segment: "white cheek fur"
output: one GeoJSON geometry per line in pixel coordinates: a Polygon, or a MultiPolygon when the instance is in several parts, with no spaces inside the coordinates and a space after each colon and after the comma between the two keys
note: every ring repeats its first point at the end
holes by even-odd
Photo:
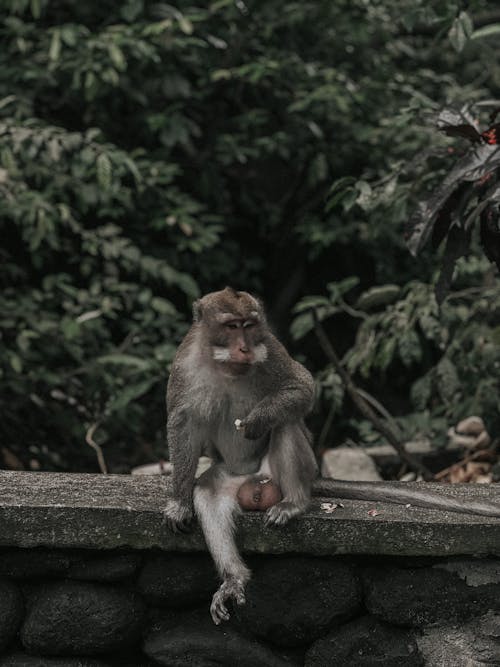
{"type": "MultiPolygon", "coordinates": [[[[220,346],[212,346],[212,356],[215,361],[224,362],[230,361],[230,352],[229,348],[224,347],[220,346]]],[[[253,351],[254,353],[254,358],[253,363],[261,363],[267,360],[268,354],[267,347],[263,343],[256,345],[253,351]]]]}
{"type": "Polygon", "coordinates": [[[267,348],[265,344],[262,343],[255,346],[254,351],[254,362],[256,363],[260,363],[264,362],[267,358],[268,357],[268,353],[267,348]]]}
{"type": "Polygon", "coordinates": [[[212,351],[213,359],[221,362],[225,362],[230,360],[230,351],[228,348],[219,346],[213,346],[212,351]]]}

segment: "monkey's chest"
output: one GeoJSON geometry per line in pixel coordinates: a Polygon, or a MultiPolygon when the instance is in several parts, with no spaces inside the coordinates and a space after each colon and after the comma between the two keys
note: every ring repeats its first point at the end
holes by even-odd
{"type": "Polygon", "coordinates": [[[264,448],[267,441],[266,437],[255,440],[246,439],[242,430],[238,431],[235,426],[235,419],[243,420],[251,411],[258,401],[253,396],[244,395],[236,397],[230,397],[226,400],[221,402],[219,410],[216,414],[212,414],[208,422],[208,431],[211,444],[216,450],[221,458],[233,474],[250,474],[258,471],[264,448]]]}

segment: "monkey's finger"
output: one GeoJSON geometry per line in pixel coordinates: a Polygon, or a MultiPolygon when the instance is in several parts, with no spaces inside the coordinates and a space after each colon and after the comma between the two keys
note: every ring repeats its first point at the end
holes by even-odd
{"type": "Polygon", "coordinates": [[[164,512],[162,519],[162,525],[165,526],[171,531],[175,533],[177,530],[175,522],[166,514],[164,512]]]}
{"type": "Polygon", "coordinates": [[[211,611],[211,615],[213,620],[216,625],[219,625],[222,620],[228,621],[230,617],[229,613],[222,601],[217,601],[212,604],[211,611]]]}
{"type": "Polygon", "coordinates": [[[264,521],[264,525],[267,526],[273,523],[272,513],[271,510],[273,510],[273,507],[271,507],[265,512],[263,520],[264,521]]]}
{"type": "Polygon", "coordinates": [[[215,625],[219,625],[221,623],[222,619],[220,618],[219,617],[215,610],[211,607],[210,612],[212,619],[215,625]]]}
{"type": "Polygon", "coordinates": [[[184,521],[180,522],[172,518],[165,514],[163,515],[162,521],[162,525],[166,525],[169,530],[175,534],[184,533],[189,532],[190,528],[190,524],[184,521]]]}
{"type": "Polygon", "coordinates": [[[267,510],[264,516],[264,526],[277,525],[281,525],[286,522],[286,518],[283,522],[283,519],[282,513],[277,505],[274,505],[267,510]]]}
{"type": "Polygon", "coordinates": [[[171,532],[175,533],[173,534],[178,534],[182,532],[178,524],[174,521],[170,520],[167,524],[171,532]]]}
{"type": "Polygon", "coordinates": [[[192,528],[192,524],[191,520],[185,520],[183,521],[178,523],[177,526],[177,532],[179,532],[185,534],[191,532],[192,528]]]}

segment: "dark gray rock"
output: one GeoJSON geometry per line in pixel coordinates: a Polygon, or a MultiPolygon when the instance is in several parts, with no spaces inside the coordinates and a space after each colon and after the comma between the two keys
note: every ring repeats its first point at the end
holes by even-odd
{"type": "Polygon", "coordinates": [[[14,637],[17,631],[22,619],[24,603],[22,595],[16,584],[7,580],[0,580],[0,651],[2,651],[7,647],[14,637]]]}
{"type": "Polygon", "coordinates": [[[485,613],[489,610],[500,610],[500,584],[492,584],[473,586],[467,584],[465,580],[456,574],[443,569],[433,568],[403,569],[392,568],[385,570],[370,569],[365,575],[366,606],[371,613],[392,624],[406,626],[421,627],[439,623],[446,623],[465,620],[485,613]]]}
{"type": "Polygon", "coordinates": [[[107,582],[114,582],[132,576],[136,571],[141,561],[139,554],[127,553],[117,553],[95,552],[88,555],[83,555],[73,558],[67,573],[68,578],[90,581],[107,582]]]}
{"type": "Polygon", "coordinates": [[[111,665],[102,661],[84,658],[48,658],[32,656],[22,653],[15,653],[0,659],[0,667],[111,667],[111,665]]]}
{"type": "Polygon", "coordinates": [[[70,565],[70,557],[66,550],[35,548],[33,549],[10,549],[0,553],[0,575],[3,575],[16,578],[32,578],[65,575],[70,565]]]}
{"type": "Polygon", "coordinates": [[[343,564],[330,559],[292,557],[260,562],[254,569],[253,576],[247,587],[246,596],[246,604],[240,607],[234,607],[234,614],[240,627],[257,636],[279,645],[290,646],[299,646],[310,642],[319,637],[334,624],[349,619],[358,611],[361,600],[360,585],[351,568],[343,564]]]}
{"type": "Polygon", "coordinates": [[[290,662],[276,655],[267,647],[250,638],[245,637],[230,626],[215,626],[211,620],[208,612],[183,615],[179,622],[173,624],[170,619],[165,625],[158,623],[147,633],[143,648],[144,652],[158,664],[170,667],[254,667],[290,667],[290,662]]]}
{"type": "MultiPolygon", "coordinates": [[[[365,616],[335,629],[326,637],[318,640],[311,646],[306,655],[305,667],[373,667],[419,667],[424,665],[424,659],[419,652],[414,638],[410,631],[392,627],[381,623],[373,617],[365,616]]],[[[427,663],[431,664],[445,664],[443,663],[427,663]]]]}
{"type": "Polygon", "coordinates": [[[167,605],[190,605],[209,600],[218,586],[218,582],[212,560],[207,555],[201,554],[165,555],[157,554],[148,558],[140,573],[138,581],[138,590],[152,602],[167,605]]]}
{"type": "Polygon", "coordinates": [[[130,576],[134,574],[140,562],[139,554],[130,553],[57,549],[46,549],[42,548],[26,549],[8,549],[0,553],[0,574],[16,578],[35,578],[59,576],[94,581],[116,581],[130,576]]]}
{"type": "Polygon", "coordinates": [[[425,659],[425,665],[440,665],[454,667],[472,667],[500,665],[500,614],[493,612],[488,613],[465,624],[425,629],[421,637],[417,638],[418,645],[425,659]]]}
{"type": "Polygon", "coordinates": [[[144,615],[143,604],[139,597],[134,593],[103,585],[75,582],[62,582],[45,586],[37,590],[30,603],[21,632],[21,639],[25,648],[30,652],[46,655],[94,655],[124,649],[135,644],[139,641],[144,615]]]}

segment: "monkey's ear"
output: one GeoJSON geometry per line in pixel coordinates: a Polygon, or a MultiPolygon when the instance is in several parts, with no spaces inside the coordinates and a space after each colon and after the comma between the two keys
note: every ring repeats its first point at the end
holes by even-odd
{"type": "Polygon", "coordinates": [[[194,322],[198,322],[201,320],[202,316],[202,312],[201,299],[197,299],[199,300],[194,301],[192,306],[193,316],[193,320],[194,322]]]}

